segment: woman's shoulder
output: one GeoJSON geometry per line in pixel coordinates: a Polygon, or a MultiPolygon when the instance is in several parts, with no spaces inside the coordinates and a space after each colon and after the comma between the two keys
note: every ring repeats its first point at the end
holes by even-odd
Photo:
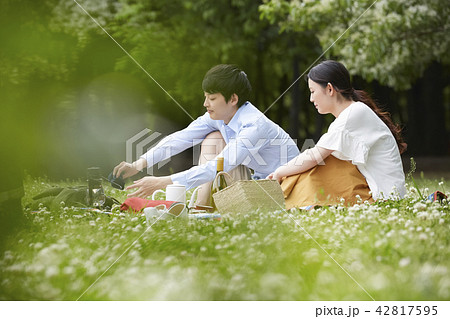
{"type": "Polygon", "coordinates": [[[362,102],[358,101],[353,103],[348,107],[349,111],[349,115],[355,116],[370,115],[375,114],[369,106],[362,102]]]}
{"type": "Polygon", "coordinates": [[[374,126],[378,126],[378,118],[376,114],[365,104],[361,102],[354,102],[347,107],[332,123],[329,128],[329,130],[336,131],[334,130],[352,132],[357,132],[357,134],[367,133],[374,129],[374,126]]]}
{"type": "Polygon", "coordinates": [[[362,126],[367,127],[374,126],[378,126],[380,123],[380,119],[376,114],[370,107],[363,103],[358,101],[353,103],[348,107],[347,118],[346,117],[347,122],[352,124],[357,126],[356,127],[362,126]]]}

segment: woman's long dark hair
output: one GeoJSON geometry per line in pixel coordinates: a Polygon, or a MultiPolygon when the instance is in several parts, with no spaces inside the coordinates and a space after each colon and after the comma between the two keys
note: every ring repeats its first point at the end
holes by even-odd
{"type": "Polygon", "coordinates": [[[349,72],[344,65],[336,61],[330,60],[322,62],[311,69],[307,76],[310,79],[325,88],[329,82],[337,92],[341,93],[344,98],[348,100],[360,101],[369,106],[388,127],[396,140],[399,150],[401,154],[406,151],[407,145],[404,141],[401,135],[401,128],[391,120],[389,113],[382,110],[365,91],[352,89],[349,72]]]}

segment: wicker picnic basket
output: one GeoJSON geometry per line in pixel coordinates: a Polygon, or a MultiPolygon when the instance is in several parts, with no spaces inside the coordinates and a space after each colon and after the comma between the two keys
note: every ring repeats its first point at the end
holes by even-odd
{"type": "Polygon", "coordinates": [[[213,194],[214,202],[218,210],[222,214],[230,213],[237,214],[245,214],[257,210],[271,211],[283,209],[285,208],[285,202],[282,190],[278,182],[274,180],[246,180],[234,181],[230,175],[224,172],[217,173],[217,175],[213,183],[214,188],[217,184],[218,175],[222,174],[225,175],[229,186],[213,194]]]}

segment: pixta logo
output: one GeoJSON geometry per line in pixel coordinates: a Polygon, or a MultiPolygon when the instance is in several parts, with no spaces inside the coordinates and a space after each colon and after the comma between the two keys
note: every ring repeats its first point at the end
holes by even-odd
{"type": "MultiPolygon", "coordinates": [[[[131,163],[136,160],[150,149],[156,145],[161,139],[162,133],[160,133],[146,128],[141,131],[130,138],[126,142],[126,162],[131,163]]],[[[170,161],[168,159],[158,163],[158,168],[163,166],[170,161]]],[[[152,173],[148,171],[152,168],[148,168],[146,173],[150,174],[152,173]]]]}

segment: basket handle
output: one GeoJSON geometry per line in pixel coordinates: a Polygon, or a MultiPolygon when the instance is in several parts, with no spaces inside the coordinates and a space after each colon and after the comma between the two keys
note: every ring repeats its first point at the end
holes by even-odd
{"type": "Polygon", "coordinates": [[[231,175],[226,172],[222,171],[218,173],[217,174],[214,180],[212,185],[212,189],[217,189],[218,177],[222,175],[225,177],[227,184],[227,186],[231,186],[235,181],[234,180],[231,176],[231,175]]]}

